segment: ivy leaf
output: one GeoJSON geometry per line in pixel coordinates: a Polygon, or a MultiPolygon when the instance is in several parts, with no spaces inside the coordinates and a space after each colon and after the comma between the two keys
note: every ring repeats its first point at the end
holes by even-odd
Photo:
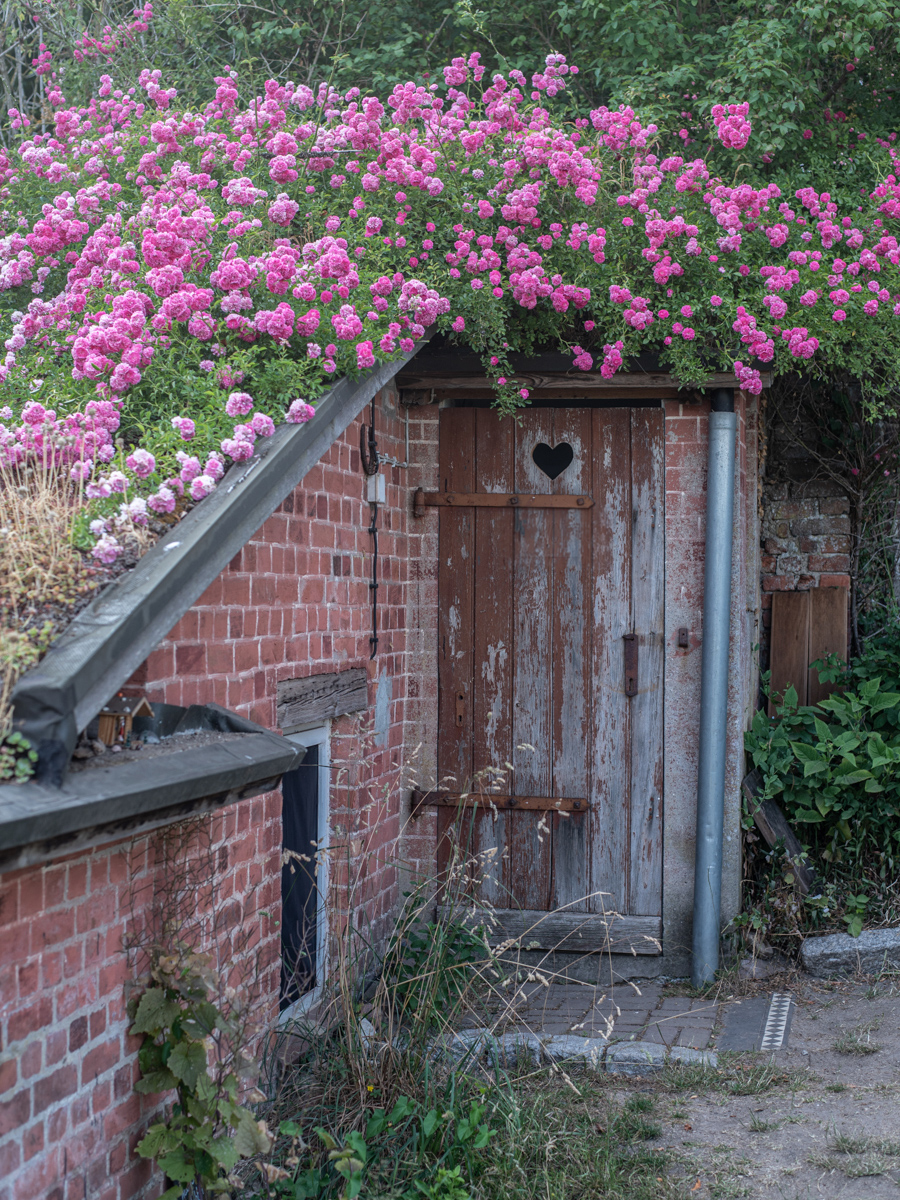
{"type": "Polygon", "coordinates": [[[135,1016],[134,1023],[130,1031],[131,1035],[144,1034],[155,1035],[170,1026],[180,1013],[180,1006],[167,998],[165,988],[153,987],[147,989],[141,997],[135,1016]]]}
{"type": "Polygon", "coordinates": [[[160,1152],[169,1142],[173,1135],[165,1124],[158,1123],[151,1126],[144,1137],[136,1147],[138,1153],[145,1158],[157,1158],[160,1152]]]}
{"type": "Polygon", "coordinates": [[[157,1162],[159,1167],[171,1180],[181,1183],[190,1183],[195,1180],[197,1173],[196,1166],[192,1158],[188,1158],[183,1147],[179,1146],[169,1152],[158,1157],[157,1162]]]}

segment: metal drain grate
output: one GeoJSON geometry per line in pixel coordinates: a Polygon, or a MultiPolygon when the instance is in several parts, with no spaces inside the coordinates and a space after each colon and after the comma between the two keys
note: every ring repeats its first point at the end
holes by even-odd
{"type": "Polygon", "coordinates": [[[783,1048],[787,1041],[793,1002],[790,994],[774,993],[771,998],[759,1048],[762,1051],[771,1051],[783,1048]]]}
{"type": "Polygon", "coordinates": [[[786,1048],[794,1002],[789,994],[776,993],[768,997],[759,996],[737,1001],[726,1006],[724,1029],[717,1039],[717,1049],[739,1051],[773,1051],[786,1048]]]}

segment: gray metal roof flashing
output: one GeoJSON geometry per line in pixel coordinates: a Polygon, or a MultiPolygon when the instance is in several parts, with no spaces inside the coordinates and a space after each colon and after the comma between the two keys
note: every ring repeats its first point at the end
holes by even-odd
{"type": "Polygon", "coordinates": [[[38,754],[35,783],[14,786],[17,796],[36,796],[37,784],[60,788],[79,734],[129,677],[379,391],[390,382],[428,340],[429,332],[408,355],[360,374],[357,379],[342,378],[318,402],[314,419],[303,425],[283,424],[248,461],[232,466],[216,490],[193,509],[141,558],[136,567],[109,586],[73,620],[37,666],[19,679],[12,696],[14,727],[28,738],[38,754]]]}

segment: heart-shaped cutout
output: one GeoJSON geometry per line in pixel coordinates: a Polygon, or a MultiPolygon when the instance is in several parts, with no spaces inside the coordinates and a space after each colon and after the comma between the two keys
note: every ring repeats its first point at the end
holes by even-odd
{"type": "Polygon", "coordinates": [[[551,480],[556,478],[569,467],[575,455],[572,447],[568,442],[563,442],[551,448],[548,444],[542,442],[535,447],[532,453],[533,460],[539,469],[551,480]]]}

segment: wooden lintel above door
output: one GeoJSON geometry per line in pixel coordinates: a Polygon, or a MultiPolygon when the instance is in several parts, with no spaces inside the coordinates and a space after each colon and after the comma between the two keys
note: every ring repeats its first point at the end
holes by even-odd
{"type": "Polygon", "coordinates": [[[416,816],[422,807],[460,807],[505,810],[549,811],[556,812],[587,812],[591,805],[587,798],[522,796],[506,794],[484,793],[464,793],[444,791],[424,792],[414,788],[411,795],[412,816],[416,816]]]}
{"type": "Polygon", "coordinates": [[[428,492],[418,489],[414,497],[414,508],[429,507],[447,507],[458,508],[473,507],[539,509],[588,509],[593,507],[593,498],[588,495],[504,493],[496,492],[462,493],[428,492]]]}

